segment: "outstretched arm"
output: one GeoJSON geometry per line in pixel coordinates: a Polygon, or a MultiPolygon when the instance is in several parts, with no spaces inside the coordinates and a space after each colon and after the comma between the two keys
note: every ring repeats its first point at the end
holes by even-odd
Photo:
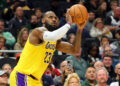
{"type": "MultiPolygon", "coordinates": [[[[41,27],[33,30],[30,35],[29,38],[31,43],[35,45],[35,44],[39,44],[44,41],[49,41],[53,42],[58,40],[62,38],[67,32],[70,28],[71,23],[72,25],[72,20],[70,14],[69,16],[68,12],[66,16],[67,24],[65,24],[65,25],[61,27],[56,30],[52,31],[48,31],[45,27],[41,27]]],[[[52,19],[50,18],[51,20],[51,22],[54,18],[54,16],[50,16],[53,17],[52,19]]],[[[45,17],[46,19],[50,17],[48,17],[45,17]]]]}
{"type": "MultiPolygon", "coordinates": [[[[82,35],[82,28],[80,27],[80,25],[78,25],[78,27],[79,29],[77,29],[77,34],[76,35],[75,41],[73,45],[67,42],[59,41],[57,42],[56,49],[65,53],[75,54],[75,53],[78,53],[80,49],[81,46],[81,35],[82,35]],[[81,29],[80,29],[81,28],[81,29]]],[[[82,26],[83,27],[83,26],[82,26]]]]}

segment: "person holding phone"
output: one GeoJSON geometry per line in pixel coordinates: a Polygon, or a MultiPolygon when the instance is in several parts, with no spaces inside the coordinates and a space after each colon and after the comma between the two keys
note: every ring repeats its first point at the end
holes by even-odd
{"type": "Polygon", "coordinates": [[[81,48],[77,54],[75,54],[71,55],[66,58],[65,60],[70,61],[71,60],[73,64],[74,71],[77,73],[81,80],[85,80],[85,72],[88,66],[87,62],[82,58],[81,57],[81,50],[82,50],[81,48]]]}
{"type": "Polygon", "coordinates": [[[72,67],[70,66],[68,66],[68,61],[67,63],[67,67],[66,65],[65,69],[61,75],[61,77],[60,82],[56,83],[56,85],[54,86],[63,86],[68,75],[74,73],[74,71],[72,67]]]}

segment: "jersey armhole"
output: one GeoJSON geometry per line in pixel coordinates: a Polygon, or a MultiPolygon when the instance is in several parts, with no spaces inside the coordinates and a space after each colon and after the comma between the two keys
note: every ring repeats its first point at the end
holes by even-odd
{"type": "Polygon", "coordinates": [[[29,41],[30,45],[35,46],[40,46],[44,44],[45,42],[44,40],[42,43],[34,45],[31,43],[30,44],[29,37],[28,35],[28,43],[29,41]]]}

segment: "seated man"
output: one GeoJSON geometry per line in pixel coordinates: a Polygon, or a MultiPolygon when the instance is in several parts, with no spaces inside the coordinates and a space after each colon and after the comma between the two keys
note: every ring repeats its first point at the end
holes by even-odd
{"type": "Polygon", "coordinates": [[[113,63],[112,61],[112,65],[115,69],[115,65],[119,63],[118,57],[120,56],[118,54],[113,52],[113,49],[109,46],[105,46],[104,49],[103,55],[111,55],[112,57],[113,63]],[[116,59],[116,57],[117,57],[117,58],[116,59]]]}
{"type": "Polygon", "coordinates": [[[105,19],[105,24],[109,29],[110,30],[111,30],[114,37],[115,37],[115,31],[120,28],[119,26],[120,24],[120,15],[119,17],[120,13],[120,7],[116,7],[113,12],[114,15],[110,16],[105,19]]]}
{"type": "Polygon", "coordinates": [[[94,86],[96,84],[95,75],[95,68],[93,67],[89,67],[86,71],[85,78],[86,76],[86,80],[83,82],[82,86],[94,86]]]}
{"type": "Polygon", "coordinates": [[[111,78],[115,77],[115,74],[114,69],[112,65],[113,62],[112,57],[113,56],[106,55],[103,57],[103,61],[102,61],[105,67],[109,73],[109,75],[111,78]]]}
{"type": "Polygon", "coordinates": [[[109,77],[107,70],[103,67],[101,68],[100,68],[97,70],[96,71],[95,75],[97,83],[98,84],[94,86],[109,86],[107,85],[108,75],[109,77]]]}
{"type": "Polygon", "coordinates": [[[109,78],[107,82],[108,86],[110,84],[112,80],[115,76],[115,74],[113,66],[112,67],[113,60],[112,56],[108,55],[106,55],[103,57],[103,61],[102,61],[109,74],[109,78]]]}

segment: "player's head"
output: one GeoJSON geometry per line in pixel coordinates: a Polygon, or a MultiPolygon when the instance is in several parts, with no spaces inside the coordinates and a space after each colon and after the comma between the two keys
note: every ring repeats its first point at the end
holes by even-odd
{"type": "Polygon", "coordinates": [[[58,18],[55,13],[51,11],[47,11],[43,16],[42,20],[43,26],[44,26],[50,31],[56,30],[58,28],[59,24],[58,22],[59,22],[58,18]]]}

